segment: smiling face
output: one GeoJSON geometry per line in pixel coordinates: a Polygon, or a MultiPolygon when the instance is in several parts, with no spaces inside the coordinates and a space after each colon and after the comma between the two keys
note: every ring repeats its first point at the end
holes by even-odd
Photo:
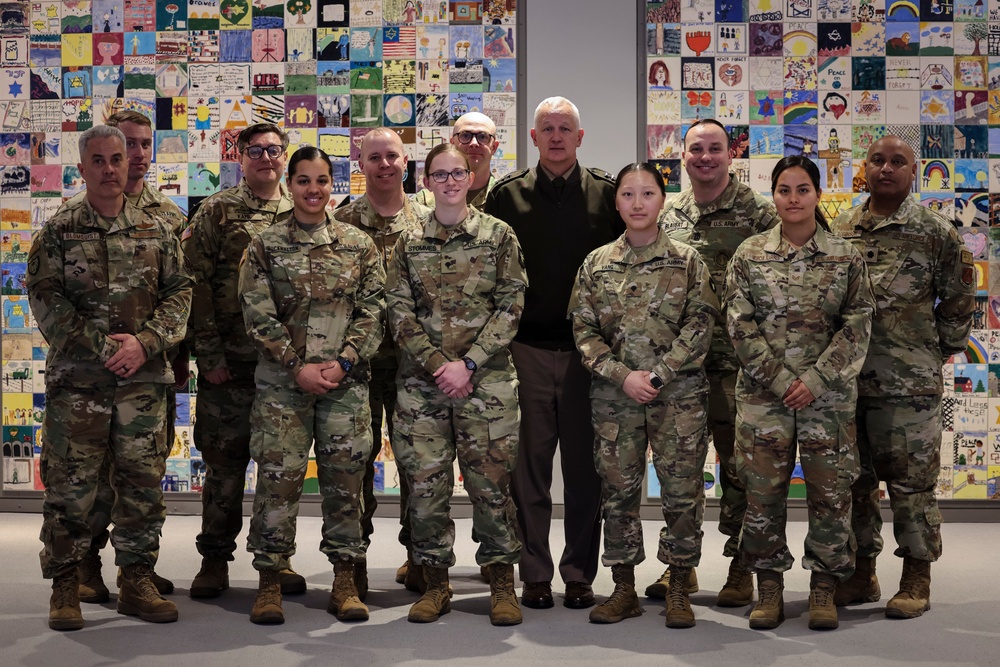
{"type": "Polygon", "coordinates": [[[703,123],[690,129],[685,137],[684,164],[697,200],[704,201],[699,193],[710,193],[713,200],[729,184],[729,170],[732,160],[729,149],[729,137],[723,129],[711,123],[703,123]]]}
{"type": "MultiPolygon", "coordinates": [[[[241,165],[246,182],[254,192],[269,192],[279,183],[285,168],[288,153],[283,151],[281,155],[275,158],[270,157],[265,150],[259,159],[251,159],[249,155],[245,150],[241,154],[241,165]]],[[[263,149],[276,145],[280,147],[282,143],[281,137],[271,131],[254,135],[249,141],[247,147],[258,146],[263,149]]]]}
{"type": "Polygon", "coordinates": [[[815,212],[821,194],[804,168],[796,166],[785,169],[777,178],[773,194],[774,203],[782,223],[786,227],[815,224],[815,212]]]}
{"type": "Polygon", "coordinates": [[[78,167],[86,186],[88,198],[93,201],[109,204],[120,199],[124,191],[128,173],[128,166],[125,147],[118,137],[97,137],[89,140],[78,167]]]}
{"type": "Polygon", "coordinates": [[[366,179],[366,190],[377,196],[384,196],[402,192],[404,176],[406,172],[407,159],[401,138],[395,132],[373,131],[364,137],[361,145],[360,168],[366,179]]]}
{"type": "Polygon", "coordinates": [[[576,162],[578,149],[582,143],[584,132],[573,114],[566,108],[557,106],[540,113],[531,134],[534,145],[538,148],[540,164],[555,175],[565,174],[576,162]]]}
{"type": "Polygon", "coordinates": [[[652,175],[644,171],[634,171],[625,175],[621,180],[615,196],[616,208],[625,222],[630,236],[635,235],[643,236],[655,231],[659,214],[663,206],[665,198],[659,186],[652,175]]]}
{"type": "Polygon", "coordinates": [[[287,181],[288,190],[293,199],[294,213],[297,220],[308,224],[318,222],[325,218],[325,210],[331,196],[333,182],[330,163],[320,157],[312,159],[299,161],[295,166],[295,174],[289,173],[287,181]]]}
{"type": "Polygon", "coordinates": [[[453,176],[449,176],[444,182],[439,182],[431,175],[449,173],[461,173],[470,169],[467,159],[450,151],[446,151],[434,156],[431,163],[426,164],[424,182],[425,186],[434,194],[436,207],[445,206],[465,206],[467,193],[473,185],[475,176],[471,171],[463,180],[456,180],[453,176]]]}

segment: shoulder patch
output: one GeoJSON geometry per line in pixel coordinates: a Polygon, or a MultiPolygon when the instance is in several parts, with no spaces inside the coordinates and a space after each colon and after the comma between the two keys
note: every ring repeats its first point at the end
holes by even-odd
{"type": "Polygon", "coordinates": [[[504,176],[495,183],[494,189],[510,181],[516,180],[524,177],[530,170],[529,168],[524,168],[510,173],[504,176]]]}
{"type": "Polygon", "coordinates": [[[600,180],[606,181],[612,184],[615,182],[615,177],[611,174],[605,170],[598,168],[586,167],[587,171],[594,177],[600,180]]]}
{"type": "Polygon", "coordinates": [[[973,253],[968,250],[961,250],[961,260],[962,264],[969,265],[974,265],[974,257],[973,253]]]}

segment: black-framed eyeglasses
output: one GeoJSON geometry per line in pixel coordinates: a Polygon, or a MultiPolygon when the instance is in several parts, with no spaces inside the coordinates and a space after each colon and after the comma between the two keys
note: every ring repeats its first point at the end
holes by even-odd
{"type": "Polygon", "coordinates": [[[444,170],[432,172],[429,175],[431,179],[438,183],[446,183],[450,175],[456,182],[461,182],[466,180],[470,172],[468,169],[456,169],[449,172],[444,170]]]}
{"type": "Polygon", "coordinates": [[[494,135],[486,132],[475,132],[463,131],[458,133],[458,138],[461,144],[470,144],[474,137],[480,145],[484,145],[494,139],[494,135]]]}
{"type": "Polygon", "coordinates": [[[256,160],[261,158],[265,152],[270,158],[275,159],[279,157],[285,152],[285,148],[280,145],[275,145],[262,146],[256,145],[245,147],[241,152],[245,153],[250,159],[256,160]]]}

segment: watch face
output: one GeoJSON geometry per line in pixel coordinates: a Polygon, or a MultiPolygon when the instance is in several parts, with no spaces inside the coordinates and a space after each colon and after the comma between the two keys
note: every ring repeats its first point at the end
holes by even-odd
{"type": "Polygon", "coordinates": [[[476,371],[477,367],[476,363],[472,360],[467,358],[463,361],[465,361],[465,365],[468,370],[476,371]]]}

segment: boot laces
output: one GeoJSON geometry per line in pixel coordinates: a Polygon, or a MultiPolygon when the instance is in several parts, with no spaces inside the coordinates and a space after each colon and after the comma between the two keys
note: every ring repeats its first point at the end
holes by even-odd
{"type": "Polygon", "coordinates": [[[782,592],[781,586],[775,582],[765,582],[758,587],[758,605],[766,607],[776,605],[779,598],[782,592]]]}
{"type": "Polygon", "coordinates": [[[740,589],[744,587],[748,578],[752,577],[751,573],[745,570],[736,563],[731,563],[726,581],[723,588],[733,588],[740,589]]]}
{"type": "Polygon", "coordinates": [[[260,606],[269,605],[281,605],[281,594],[279,577],[277,572],[273,572],[273,576],[266,576],[261,582],[256,599],[260,606]]]}
{"type": "Polygon", "coordinates": [[[512,599],[513,593],[512,581],[507,577],[508,571],[504,568],[493,568],[492,577],[493,575],[493,594],[497,601],[508,601],[512,599]]]}
{"type": "Polygon", "coordinates": [[[831,605],[831,597],[833,594],[835,589],[827,586],[818,586],[812,590],[813,601],[817,607],[825,607],[831,605]]]}
{"type": "Polygon", "coordinates": [[[667,594],[669,602],[674,606],[684,607],[688,604],[687,581],[689,574],[689,570],[671,569],[670,582],[667,594]]]}
{"type": "Polygon", "coordinates": [[[58,580],[54,590],[54,600],[56,608],[73,607],[75,601],[74,594],[79,583],[73,578],[67,577],[68,578],[58,580]]]}
{"type": "Polygon", "coordinates": [[[161,597],[152,580],[152,568],[147,564],[143,564],[135,567],[133,574],[132,584],[141,598],[155,600],[161,597]]]}

